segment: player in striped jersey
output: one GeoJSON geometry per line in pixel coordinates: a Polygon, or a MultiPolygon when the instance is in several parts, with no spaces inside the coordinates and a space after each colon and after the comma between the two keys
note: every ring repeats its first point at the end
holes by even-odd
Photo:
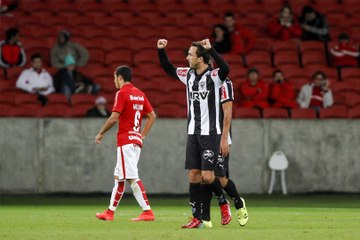
{"type": "MultiPolygon", "coordinates": [[[[239,196],[239,194],[233,181],[229,177],[229,159],[230,147],[232,143],[231,134],[231,128],[232,110],[234,98],[233,90],[233,86],[231,80],[227,79],[223,84],[221,88],[221,93],[222,127],[222,134],[220,148],[220,152],[215,172],[216,177],[219,179],[223,188],[233,201],[237,212],[238,221],[241,226],[245,226],[248,220],[248,214],[245,203],[245,200],[239,196]]],[[[228,219],[222,219],[225,220],[221,223],[224,225],[229,223],[232,218],[228,219]]]]}
{"type": "Polygon", "coordinates": [[[175,68],[169,60],[165,51],[167,44],[167,40],[163,39],[159,39],[157,43],[159,59],[162,67],[169,76],[175,79],[179,80],[187,86],[188,116],[188,137],[186,151],[186,159],[185,168],[189,170],[189,181],[190,205],[192,206],[193,218],[190,222],[182,226],[184,228],[197,228],[202,226],[201,215],[203,203],[211,202],[212,192],[214,192],[220,203],[220,207],[222,211],[222,216],[226,216],[230,214],[229,205],[224,196],[220,181],[215,177],[214,173],[220,146],[221,131],[220,120],[220,88],[222,83],[226,78],[229,72],[229,67],[219,54],[212,48],[209,40],[207,39],[197,43],[193,43],[188,52],[186,59],[189,63],[189,67],[183,68],[175,68]],[[210,55],[220,68],[214,69],[209,65],[210,55]]]}

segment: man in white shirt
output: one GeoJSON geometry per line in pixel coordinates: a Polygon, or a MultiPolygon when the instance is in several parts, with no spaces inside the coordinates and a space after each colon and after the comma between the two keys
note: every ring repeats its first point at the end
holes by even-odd
{"type": "Polygon", "coordinates": [[[42,56],[39,54],[33,54],[31,58],[32,67],[23,71],[20,75],[16,83],[16,87],[30,93],[38,94],[43,95],[47,95],[54,92],[55,90],[53,85],[53,81],[51,76],[42,66],[42,56]]]}

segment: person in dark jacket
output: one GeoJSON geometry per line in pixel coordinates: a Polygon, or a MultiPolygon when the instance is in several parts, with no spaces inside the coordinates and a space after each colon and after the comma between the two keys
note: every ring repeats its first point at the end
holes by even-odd
{"type": "Polygon", "coordinates": [[[231,44],[230,35],[225,25],[221,24],[215,24],[213,28],[212,38],[213,40],[213,46],[216,51],[221,54],[225,53],[229,53],[231,50],[231,44]]]}
{"type": "Polygon", "coordinates": [[[303,32],[302,36],[302,40],[310,40],[327,41],[331,40],[329,33],[328,23],[327,22],[326,17],[318,12],[312,7],[308,5],[302,9],[302,14],[299,19],[303,32]]]}
{"type": "Polygon", "coordinates": [[[100,96],[96,98],[95,102],[95,106],[87,111],[86,116],[89,117],[108,117],[112,114],[107,110],[106,105],[107,101],[105,97],[101,96],[100,96]]]}

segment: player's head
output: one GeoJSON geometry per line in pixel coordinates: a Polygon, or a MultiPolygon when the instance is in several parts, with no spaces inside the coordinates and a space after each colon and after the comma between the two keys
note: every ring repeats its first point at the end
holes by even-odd
{"type": "Polygon", "coordinates": [[[33,54],[31,57],[31,61],[32,67],[36,70],[41,69],[42,67],[42,58],[41,54],[37,53],[33,54]]]}
{"type": "Polygon", "coordinates": [[[210,55],[208,52],[200,43],[194,42],[189,49],[188,52],[186,59],[188,61],[190,68],[194,69],[194,70],[198,69],[201,65],[208,65],[210,61],[210,55]]]}
{"type": "Polygon", "coordinates": [[[125,84],[131,82],[132,77],[132,73],[131,68],[125,65],[124,65],[117,67],[115,71],[114,76],[115,80],[114,81],[117,89],[119,89],[125,84]]]}
{"type": "Polygon", "coordinates": [[[236,19],[234,13],[230,12],[226,12],[224,15],[224,24],[228,30],[228,31],[232,32],[234,30],[236,22],[236,19]]]}

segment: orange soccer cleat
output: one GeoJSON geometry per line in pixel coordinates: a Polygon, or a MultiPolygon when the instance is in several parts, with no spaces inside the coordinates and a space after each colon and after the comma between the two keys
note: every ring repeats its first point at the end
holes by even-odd
{"type": "Polygon", "coordinates": [[[139,216],[139,217],[131,219],[133,221],[154,221],[155,219],[155,217],[152,211],[153,210],[146,210],[148,211],[143,211],[139,216]]]}
{"type": "Polygon", "coordinates": [[[114,218],[114,211],[112,211],[108,209],[101,213],[96,213],[96,218],[100,219],[101,220],[112,221],[114,218]]]}
{"type": "Polygon", "coordinates": [[[201,221],[196,218],[192,218],[187,224],[183,225],[182,224],[182,228],[188,229],[199,228],[203,228],[203,225],[201,221]]]}
{"type": "Polygon", "coordinates": [[[224,204],[220,206],[221,216],[221,224],[223,225],[227,225],[231,220],[231,213],[230,206],[227,202],[227,204],[224,204]]]}

